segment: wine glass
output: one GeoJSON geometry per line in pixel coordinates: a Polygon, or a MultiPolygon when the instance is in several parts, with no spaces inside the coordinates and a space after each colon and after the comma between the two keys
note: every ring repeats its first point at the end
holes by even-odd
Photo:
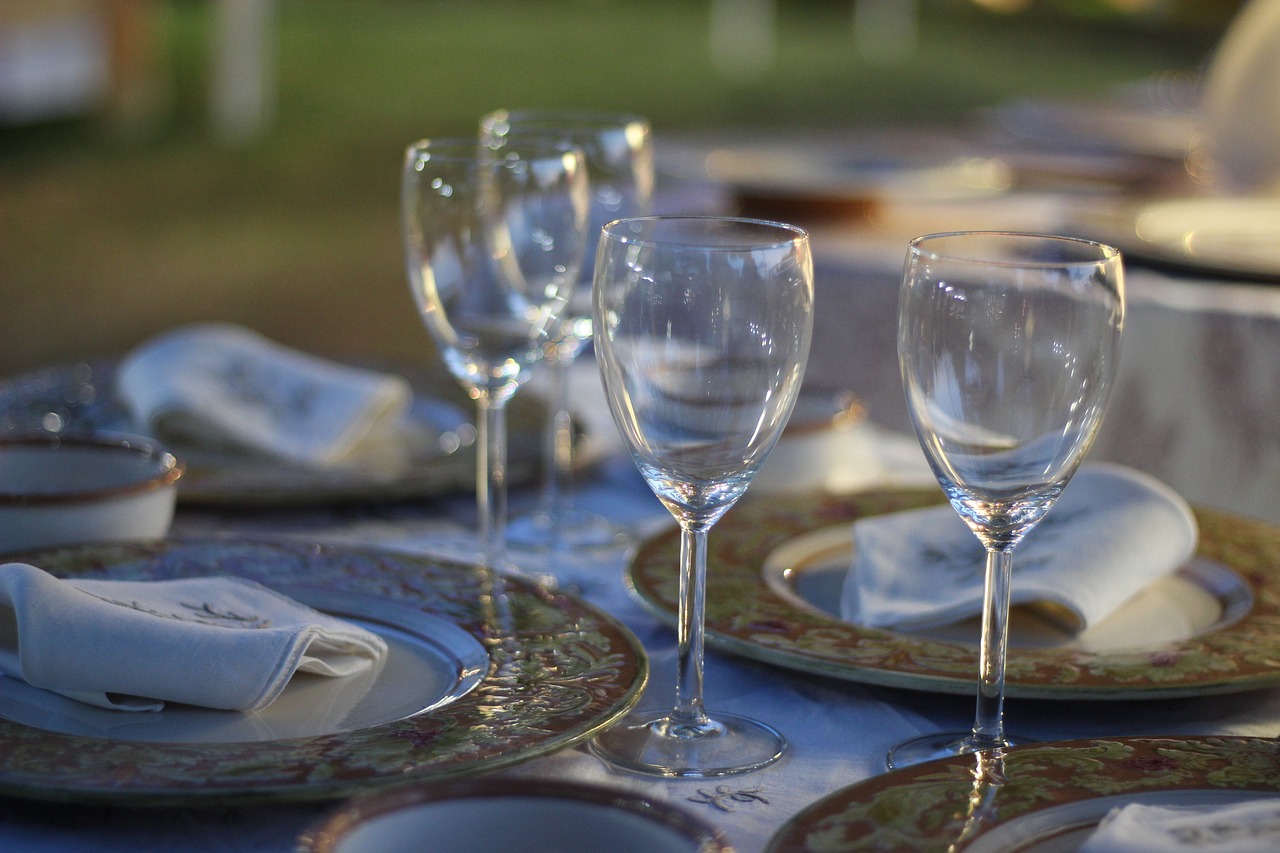
{"type": "Polygon", "coordinates": [[[492,568],[507,568],[505,549],[506,497],[506,404],[529,377],[531,368],[543,358],[545,341],[553,334],[578,278],[584,252],[589,198],[585,161],[581,149],[532,140],[494,153],[471,140],[423,140],[408,147],[402,173],[402,221],[408,276],[416,305],[450,372],[476,402],[478,418],[477,498],[483,562],[492,568]]]}
{"type": "MultiPolygon", "coordinates": [[[[495,150],[521,139],[544,137],[583,148],[591,187],[588,243],[583,268],[588,279],[593,268],[596,238],[602,226],[615,219],[648,215],[654,179],[650,125],[643,117],[622,113],[540,110],[497,110],[480,119],[481,142],[495,150]]],[[[508,533],[510,542],[536,548],[578,548],[610,546],[626,538],[618,528],[600,515],[575,506],[573,493],[574,435],[569,403],[568,370],[592,337],[590,286],[577,287],[556,335],[549,342],[545,368],[551,398],[545,437],[547,459],[540,505],[533,513],[513,520],[508,533]]]]}
{"type": "Polygon", "coordinates": [[[1008,233],[969,232],[924,236],[910,243],[900,297],[898,349],[901,373],[911,420],[927,460],[950,502],[978,538],[987,555],[975,724],[969,733],[928,735],[895,747],[887,756],[890,769],[935,758],[1010,745],[1002,724],[1010,581],[1014,548],[1048,512],[1085,457],[1101,423],[1116,371],[1126,305],[1120,253],[1106,245],[1063,237],[1008,233]]]}
{"type": "Polygon", "coordinates": [[[657,217],[614,221],[603,230],[596,262],[593,296],[596,350],[605,391],[614,419],[644,479],[681,526],[676,700],[673,709],[634,713],[592,741],[595,754],[617,767],[664,776],[717,776],[759,768],[779,758],[786,745],[783,736],[765,723],[730,714],[707,715],[703,701],[703,632],[707,536],[711,527],[741,496],[777,440],[792,411],[807,361],[812,329],[813,267],[806,233],[794,227],[762,221],[708,217],[657,217]]]}

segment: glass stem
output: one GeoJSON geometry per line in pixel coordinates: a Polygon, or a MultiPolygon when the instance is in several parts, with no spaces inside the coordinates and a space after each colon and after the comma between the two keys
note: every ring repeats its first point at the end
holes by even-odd
{"type": "Polygon", "coordinates": [[[713,725],[705,713],[703,697],[704,655],[704,626],[707,529],[702,527],[694,528],[682,524],[680,543],[680,555],[676,687],[676,703],[671,715],[672,724],[691,735],[713,725]]]}
{"type": "Polygon", "coordinates": [[[557,354],[546,361],[550,388],[551,406],[545,439],[546,468],[544,474],[544,487],[543,500],[553,531],[560,530],[565,518],[572,506],[573,431],[569,403],[568,363],[557,354]]]}
{"type": "Polygon", "coordinates": [[[1012,550],[997,550],[989,549],[986,554],[985,587],[980,656],[980,668],[975,721],[971,738],[976,750],[1007,746],[1003,729],[1003,709],[1012,563],[1012,550]]]}
{"type": "Polygon", "coordinates": [[[496,401],[489,395],[483,394],[477,399],[478,423],[477,464],[477,504],[483,563],[490,568],[501,569],[506,567],[507,485],[506,481],[507,451],[505,408],[505,401],[496,401]]]}

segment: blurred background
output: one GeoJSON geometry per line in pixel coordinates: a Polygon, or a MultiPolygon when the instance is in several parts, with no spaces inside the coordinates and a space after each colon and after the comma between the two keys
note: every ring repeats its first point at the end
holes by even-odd
{"type": "Polygon", "coordinates": [[[419,137],[472,133],[478,115],[498,107],[572,107],[635,111],[652,118],[660,164],[663,138],[776,129],[795,134],[866,127],[972,123],[987,108],[1017,98],[1090,99],[1157,79],[1191,87],[1240,3],[1234,0],[287,0],[0,0],[0,376],[85,357],[118,355],[158,331],[183,322],[217,319],[243,323],[287,344],[334,356],[422,360],[431,350],[405,285],[398,229],[398,173],[403,146],[419,137]]]}

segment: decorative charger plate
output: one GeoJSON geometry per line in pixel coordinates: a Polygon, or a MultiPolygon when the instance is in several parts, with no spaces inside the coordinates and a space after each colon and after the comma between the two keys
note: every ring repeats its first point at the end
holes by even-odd
{"type": "Polygon", "coordinates": [[[828,796],[794,816],[770,841],[766,853],[852,853],[856,851],[965,851],[987,853],[1076,850],[1110,809],[1132,803],[1167,806],[1225,804],[1261,797],[1280,797],[1280,740],[1243,737],[1093,739],[1021,746],[1004,751],[1001,781],[993,783],[978,769],[982,761],[988,778],[994,765],[990,755],[969,755],[930,762],[872,778],[828,796]]]}
{"type": "Polygon", "coordinates": [[[580,599],[465,565],[370,548],[211,538],[65,548],[24,554],[19,558],[64,577],[143,580],[223,574],[247,577],[380,633],[391,647],[385,668],[370,676],[336,680],[296,675],[281,698],[261,712],[246,714],[170,705],[155,714],[100,711],[0,676],[0,794],[46,800],[158,805],[332,799],[380,786],[456,778],[502,768],[582,743],[626,713],[640,697],[649,669],[642,647],[625,627],[580,599]]]}
{"type": "MultiPolygon", "coordinates": [[[[868,628],[840,620],[833,612],[838,602],[840,576],[853,554],[851,527],[856,518],[941,503],[939,489],[870,492],[851,496],[792,496],[743,500],[716,525],[709,537],[706,602],[706,639],[712,647],[790,669],[860,682],[928,691],[968,694],[976,688],[978,627],[948,634],[920,634],[868,628]]],[[[1234,692],[1280,685],[1280,532],[1279,528],[1257,521],[1197,508],[1200,536],[1195,562],[1170,579],[1173,595],[1148,604],[1156,622],[1169,622],[1159,602],[1176,601],[1190,625],[1186,633],[1163,637],[1139,632],[1137,641],[1089,644],[1042,637],[1021,644],[1011,628],[1006,691],[1010,697],[1133,700],[1234,692]]],[[[674,624],[678,598],[678,532],[666,532],[643,543],[629,565],[627,578],[642,601],[660,618],[674,624]]]]}
{"type": "MultiPolygon", "coordinates": [[[[386,442],[380,442],[377,454],[363,457],[356,463],[323,468],[309,468],[273,458],[214,451],[166,441],[166,446],[187,465],[179,486],[178,500],[185,505],[236,506],[306,506],[351,502],[394,501],[439,495],[474,488],[476,473],[475,433],[471,405],[455,381],[437,372],[406,373],[415,395],[403,427],[386,442]]],[[[51,367],[0,382],[0,428],[22,430],[139,432],[115,388],[116,361],[99,360],[51,367]]],[[[532,480],[540,468],[546,408],[532,394],[517,395],[508,406],[509,482],[532,480]]]]}

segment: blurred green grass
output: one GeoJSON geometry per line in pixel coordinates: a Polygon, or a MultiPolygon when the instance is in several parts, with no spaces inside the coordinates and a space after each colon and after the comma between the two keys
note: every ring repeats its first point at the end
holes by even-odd
{"type": "Polygon", "coordinates": [[[209,45],[208,6],[194,0],[175,0],[165,21],[171,99],[163,120],[144,134],[123,137],[91,119],[0,130],[0,375],[74,358],[117,354],[158,330],[183,322],[215,318],[244,323],[287,343],[334,355],[430,358],[430,349],[404,286],[397,223],[398,166],[402,149],[412,138],[469,133],[480,113],[500,106],[626,109],[652,117],[660,146],[663,135],[776,127],[801,134],[811,129],[964,121],[976,109],[1016,96],[1087,97],[1162,71],[1195,71],[1220,35],[1225,2],[1191,7],[1220,10],[1191,24],[1073,14],[1051,6],[1016,15],[994,15],[957,0],[922,2],[918,48],[895,65],[869,63],[855,51],[848,0],[795,0],[778,3],[776,57],[759,77],[718,73],[710,55],[707,0],[281,0],[278,10],[277,115],[268,132],[244,145],[220,144],[205,119],[209,45]]]}

